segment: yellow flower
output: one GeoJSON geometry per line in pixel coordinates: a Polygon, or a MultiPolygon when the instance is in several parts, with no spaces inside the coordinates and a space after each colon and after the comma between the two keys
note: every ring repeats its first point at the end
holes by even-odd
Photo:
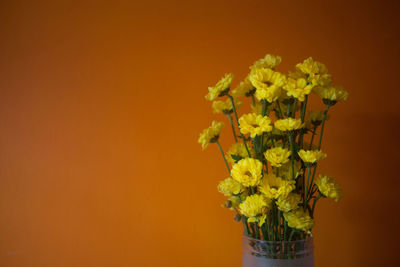
{"type": "Polygon", "coordinates": [[[228,92],[233,79],[233,74],[231,73],[227,74],[225,74],[225,75],[214,87],[210,87],[208,88],[209,92],[208,93],[205,97],[207,100],[212,101],[216,99],[216,98],[224,95],[228,92]]]}
{"type": "Polygon", "coordinates": [[[224,123],[222,122],[213,121],[211,126],[208,128],[203,130],[199,137],[198,141],[202,146],[203,151],[209,144],[209,143],[213,143],[217,141],[219,137],[221,131],[224,125],[224,123]]]}
{"type": "Polygon", "coordinates": [[[282,119],[275,121],[274,126],[278,129],[285,132],[286,131],[292,131],[300,129],[304,127],[304,123],[302,123],[300,119],[296,119],[292,118],[288,117],[290,118],[282,119]]]}
{"type": "Polygon", "coordinates": [[[288,212],[297,208],[299,203],[301,202],[301,197],[299,194],[295,193],[290,193],[285,197],[279,197],[277,201],[276,202],[278,209],[285,212],[288,212]]]}
{"type": "Polygon", "coordinates": [[[252,186],[254,186],[258,184],[262,176],[262,163],[258,160],[251,158],[246,158],[239,161],[235,164],[234,164],[232,168],[231,173],[232,178],[239,182],[243,185],[247,187],[252,186]]]}
{"type": "Polygon", "coordinates": [[[287,95],[296,98],[300,101],[304,101],[306,95],[310,94],[314,86],[314,85],[308,83],[304,78],[300,78],[296,80],[295,79],[289,78],[286,84],[283,88],[283,89],[287,91],[287,95]]]}
{"type": "Polygon", "coordinates": [[[340,200],[343,196],[341,187],[340,186],[333,177],[332,177],[325,175],[319,175],[319,177],[315,183],[317,186],[320,192],[326,197],[333,198],[336,202],[340,200]]]}
{"type": "Polygon", "coordinates": [[[241,116],[239,120],[239,125],[240,129],[243,134],[248,134],[249,132],[252,138],[253,138],[257,135],[261,135],[263,132],[267,132],[272,131],[271,121],[268,116],[266,116],[258,115],[254,113],[249,113],[251,114],[246,114],[241,116]]]}
{"type": "Polygon", "coordinates": [[[270,174],[265,175],[261,181],[259,187],[260,191],[267,197],[273,199],[275,199],[281,197],[286,197],[294,188],[295,190],[295,181],[293,180],[284,180],[280,178],[275,176],[273,173],[268,173],[270,174]]]}
{"type": "Polygon", "coordinates": [[[258,221],[260,226],[265,222],[266,216],[264,216],[270,208],[271,206],[271,200],[266,198],[261,195],[255,194],[250,196],[249,196],[239,205],[239,209],[241,213],[247,217],[248,217],[248,222],[254,222],[258,221]]]}
{"type": "Polygon", "coordinates": [[[291,76],[294,77],[301,77],[306,78],[308,82],[314,85],[321,85],[325,86],[331,82],[331,76],[328,72],[328,70],[325,65],[317,61],[314,61],[311,56],[302,62],[296,65],[296,69],[297,73],[292,73],[291,76]]]}
{"type": "Polygon", "coordinates": [[[236,163],[236,161],[233,157],[232,159],[232,155],[236,156],[240,156],[242,158],[246,158],[248,155],[247,151],[244,144],[242,143],[236,143],[234,144],[233,144],[225,155],[226,158],[228,162],[232,165],[236,163]]]}
{"type": "Polygon", "coordinates": [[[233,210],[238,207],[240,203],[239,198],[238,196],[232,196],[227,199],[229,200],[227,200],[221,205],[223,208],[227,208],[231,210],[233,210]]]}
{"type": "Polygon", "coordinates": [[[241,81],[237,87],[232,91],[232,95],[235,97],[241,97],[246,96],[248,97],[254,94],[256,90],[254,86],[252,84],[249,78],[249,76],[247,76],[244,81],[241,81]]]}
{"type": "Polygon", "coordinates": [[[288,226],[297,229],[307,232],[310,232],[310,230],[314,225],[314,221],[310,216],[306,214],[302,208],[298,208],[298,209],[288,212],[284,212],[283,215],[288,224],[288,226]]]}
{"type": "Polygon", "coordinates": [[[308,163],[315,163],[325,158],[326,158],[327,155],[320,150],[305,150],[301,149],[298,153],[298,154],[303,161],[303,162],[308,163]]]}
{"type": "MultiPolygon", "coordinates": [[[[279,168],[279,176],[287,180],[291,180],[293,179],[293,175],[291,161],[288,162],[282,165],[283,166],[279,168]]],[[[301,162],[299,161],[294,161],[294,171],[295,175],[294,178],[296,178],[300,175],[302,174],[301,166],[301,162]]]]}
{"type": "MultiPolygon", "coordinates": [[[[212,104],[213,112],[216,113],[220,113],[229,114],[233,112],[232,101],[231,103],[230,99],[225,100],[227,101],[214,101],[212,104]]],[[[236,99],[234,99],[234,102],[236,109],[240,107],[242,104],[242,102],[236,99]]]]}
{"type": "Polygon", "coordinates": [[[259,68],[269,68],[273,69],[274,68],[280,64],[282,60],[280,56],[276,56],[268,54],[265,57],[258,60],[254,62],[252,66],[250,66],[250,69],[259,68]]]}
{"type": "Polygon", "coordinates": [[[289,161],[289,156],[291,155],[291,151],[290,151],[287,149],[280,147],[273,147],[265,152],[264,155],[268,162],[269,161],[271,165],[272,166],[277,167],[281,167],[282,165],[283,164],[289,161]]]}
{"type": "Polygon", "coordinates": [[[285,83],[286,77],[282,74],[278,72],[272,70],[268,68],[256,68],[251,71],[249,78],[254,87],[256,87],[256,91],[255,95],[258,100],[266,100],[271,103],[275,101],[280,96],[281,92],[281,88],[285,83]]]}
{"type": "Polygon", "coordinates": [[[229,177],[219,183],[217,189],[218,187],[218,191],[226,196],[230,196],[240,194],[243,190],[244,189],[240,183],[233,179],[229,177]]]}
{"type": "Polygon", "coordinates": [[[326,101],[326,100],[331,101],[335,103],[339,101],[343,101],[347,100],[349,93],[345,90],[344,90],[342,86],[329,86],[327,87],[320,87],[314,88],[314,93],[321,97],[322,99],[326,101]]]}

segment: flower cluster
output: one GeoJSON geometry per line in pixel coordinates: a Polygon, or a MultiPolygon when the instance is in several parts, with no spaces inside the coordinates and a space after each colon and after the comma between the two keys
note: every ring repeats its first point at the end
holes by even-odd
{"type": "Polygon", "coordinates": [[[317,201],[323,198],[331,198],[338,202],[343,196],[341,188],[335,179],[327,175],[315,175],[319,164],[327,155],[321,150],[322,136],[326,123],[330,116],[329,111],[335,104],[348,98],[348,92],[341,87],[334,84],[326,66],[310,57],[295,66],[294,71],[284,75],[276,69],[283,59],[279,56],[268,54],[250,66],[248,75],[230,91],[234,74],[226,74],[215,86],[210,87],[206,99],[212,102],[213,112],[226,115],[232,129],[234,143],[225,153],[219,141],[224,123],[213,121],[211,126],[201,133],[198,141],[204,150],[210,143],[217,143],[230,177],[218,182],[217,190],[228,198],[221,206],[235,211],[235,220],[243,223],[245,234],[254,238],[272,241],[286,241],[303,239],[310,235],[314,224],[314,214],[317,201]],[[321,109],[309,111],[307,107],[312,95],[320,99],[321,109]],[[251,101],[251,112],[239,116],[237,110],[247,101],[251,101]]]}

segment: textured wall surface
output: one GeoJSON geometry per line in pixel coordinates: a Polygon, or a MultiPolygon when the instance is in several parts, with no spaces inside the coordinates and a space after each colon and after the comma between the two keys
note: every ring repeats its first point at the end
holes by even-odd
{"type": "MultiPolygon", "coordinates": [[[[212,145],[204,153],[197,142],[198,134],[213,118],[224,119],[221,115],[214,115],[204,97],[208,86],[213,85],[226,71],[235,73],[234,85],[246,76],[250,64],[267,53],[278,54],[284,58],[279,70],[285,72],[310,55],[326,64],[337,83],[342,84],[350,93],[349,101],[333,106],[323,145],[329,157],[321,163],[320,171],[336,177],[343,187],[345,197],[337,204],[330,200],[321,201],[318,207],[314,232],[316,248],[316,266],[394,266],[400,264],[396,251],[398,247],[398,190],[400,182],[397,172],[399,139],[399,50],[398,3],[392,1],[326,1],[172,1],[9,1],[0,3],[0,263],[2,267],[69,266],[240,266],[241,225],[234,222],[232,213],[219,207],[225,198],[216,191],[216,183],[227,175],[216,146],[212,145]]],[[[227,126],[222,133],[222,145],[226,150],[232,139],[227,126]]]]}

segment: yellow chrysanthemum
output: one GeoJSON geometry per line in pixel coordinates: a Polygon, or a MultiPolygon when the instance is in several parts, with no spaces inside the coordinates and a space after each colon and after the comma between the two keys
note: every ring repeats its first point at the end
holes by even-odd
{"type": "Polygon", "coordinates": [[[258,60],[254,62],[252,66],[248,67],[251,69],[258,68],[269,68],[273,69],[274,68],[280,64],[282,60],[280,56],[276,56],[268,54],[265,57],[258,60]]]}
{"type": "Polygon", "coordinates": [[[248,155],[247,151],[244,144],[242,143],[236,143],[231,146],[231,147],[225,155],[225,156],[227,160],[231,165],[235,164],[236,160],[232,158],[232,155],[239,156],[243,158],[246,158],[248,155]]]}
{"type": "Polygon", "coordinates": [[[249,76],[247,76],[244,81],[241,81],[237,87],[233,90],[232,91],[232,95],[235,97],[241,97],[246,96],[248,97],[255,93],[256,89],[252,84],[249,78],[249,76]]]}
{"type": "Polygon", "coordinates": [[[229,177],[219,183],[217,187],[219,192],[225,195],[226,196],[236,195],[242,192],[244,188],[243,187],[240,183],[233,179],[229,177]]]}
{"type": "Polygon", "coordinates": [[[334,102],[343,101],[347,100],[349,93],[341,86],[330,86],[326,87],[318,87],[313,89],[314,93],[321,97],[324,100],[326,100],[334,102]]]}
{"type": "Polygon", "coordinates": [[[283,164],[289,161],[289,158],[291,154],[291,151],[285,148],[279,147],[274,147],[272,148],[267,150],[264,154],[264,155],[268,162],[270,162],[271,166],[277,167],[281,167],[282,165],[283,164]]]}
{"type": "MultiPolygon", "coordinates": [[[[212,104],[213,112],[216,113],[220,113],[229,114],[233,112],[233,108],[232,103],[230,99],[225,100],[227,101],[214,101],[212,104]]],[[[237,109],[238,108],[242,105],[242,102],[236,99],[234,99],[235,108],[237,109]]]]}
{"type": "Polygon", "coordinates": [[[292,73],[291,75],[292,77],[299,76],[307,79],[308,82],[316,86],[316,85],[320,85],[324,86],[330,83],[331,81],[331,76],[328,72],[328,70],[325,65],[317,61],[314,61],[311,56],[301,63],[297,64],[296,67],[296,73],[292,73]]]}
{"type": "Polygon", "coordinates": [[[285,75],[267,68],[256,68],[251,71],[249,78],[254,87],[256,87],[256,91],[255,95],[258,100],[265,100],[271,103],[278,99],[281,93],[281,88],[285,83],[286,78],[285,75]]]}
{"type": "MultiPolygon", "coordinates": [[[[293,179],[293,175],[291,161],[288,162],[282,165],[283,166],[279,168],[279,176],[287,180],[289,180],[293,179]]],[[[301,163],[300,161],[294,161],[294,178],[296,178],[300,175],[302,174],[301,163]]]]}
{"type": "Polygon", "coordinates": [[[285,197],[279,197],[277,201],[276,202],[278,209],[284,212],[288,212],[292,210],[294,210],[298,208],[298,205],[301,201],[301,197],[299,194],[295,193],[290,193],[285,197]]]}
{"type": "Polygon", "coordinates": [[[233,196],[229,197],[221,206],[224,208],[227,208],[231,210],[233,210],[238,207],[240,203],[239,198],[238,196],[233,196]]]}
{"type": "Polygon", "coordinates": [[[271,173],[269,173],[263,177],[259,185],[259,188],[262,193],[267,197],[272,199],[276,199],[280,197],[286,197],[295,187],[295,181],[293,180],[284,180],[280,178],[275,176],[275,174],[271,173]]]}
{"type": "Polygon", "coordinates": [[[315,183],[317,186],[320,192],[326,197],[333,198],[336,202],[340,200],[343,196],[341,187],[340,186],[333,177],[332,177],[325,175],[319,175],[319,177],[315,183]]]}
{"type": "Polygon", "coordinates": [[[268,116],[266,116],[258,115],[254,113],[249,113],[251,114],[246,114],[241,116],[239,120],[239,125],[240,129],[243,134],[250,134],[253,139],[256,135],[260,135],[264,132],[267,132],[272,131],[271,121],[268,116]]]}
{"type": "Polygon", "coordinates": [[[258,221],[260,226],[265,222],[266,217],[265,215],[270,208],[271,206],[271,200],[266,198],[262,195],[255,194],[250,196],[249,196],[239,205],[239,209],[241,213],[247,217],[248,217],[248,222],[254,222],[258,221]]]}
{"type": "Polygon", "coordinates": [[[225,74],[225,75],[214,87],[210,87],[208,88],[209,92],[208,93],[205,97],[207,100],[212,101],[216,99],[217,97],[222,96],[228,92],[232,82],[233,78],[233,74],[231,73],[227,74],[225,74]]]}
{"type": "Polygon", "coordinates": [[[284,132],[287,131],[292,131],[300,129],[304,127],[304,123],[302,123],[300,119],[296,119],[289,117],[290,118],[282,119],[275,121],[274,126],[278,129],[284,132]]]}
{"type": "Polygon", "coordinates": [[[243,185],[247,187],[252,186],[254,186],[258,184],[262,176],[262,164],[259,160],[251,158],[246,158],[239,161],[235,164],[234,164],[232,168],[231,173],[232,178],[239,182],[243,185]]]}
{"type": "Polygon", "coordinates": [[[305,96],[311,93],[312,89],[313,89],[314,85],[310,84],[303,78],[296,79],[288,78],[287,82],[283,89],[286,90],[287,95],[296,98],[301,102],[305,100],[305,96]]]}
{"type": "Polygon", "coordinates": [[[211,126],[208,128],[203,130],[199,137],[198,141],[202,146],[203,151],[209,144],[210,143],[216,142],[218,139],[221,131],[224,125],[224,123],[222,122],[213,121],[211,126]]]}
{"type": "Polygon", "coordinates": [[[307,232],[310,232],[310,229],[312,229],[314,225],[314,221],[310,216],[306,214],[302,208],[301,208],[296,209],[296,210],[288,212],[284,212],[283,215],[288,224],[288,226],[297,229],[307,232]]]}
{"type": "Polygon", "coordinates": [[[303,161],[303,162],[308,163],[315,163],[325,158],[326,158],[327,155],[320,150],[305,150],[301,149],[298,153],[298,154],[303,161]]]}

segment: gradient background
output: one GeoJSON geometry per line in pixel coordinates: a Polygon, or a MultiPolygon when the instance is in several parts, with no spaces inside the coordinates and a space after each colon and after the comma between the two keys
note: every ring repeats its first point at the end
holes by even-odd
{"type": "MultiPolygon", "coordinates": [[[[307,57],[312,56],[326,64],[337,83],[342,84],[350,93],[349,101],[333,106],[323,145],[328,157],[318,170],[336,177],[344,189],[345,198],[337,204],[330,200],[321,201],[317,211],[314,233],[316,266],[394,266],[400,264],[398,250],[399,200],[398,154],[399,110],[399,5],[393,1],[229,1],[51,1],[47,3],[36,1],[1,1],[0,10],[0,266],[240,266],[241,250],[241,225],[232,221],[233,213],[219,207],[225,198],[216,191],[217,182],[226,177],[226,170],[215,144],[202,153],[197,140],[199,132],[214,118],[227,122],[222,115],[214,116],[204,96],[208,86],[214,85],[225,72],[235,72],[235,85],[247,75],[249,65],[267,53],[278,54],[284,58],[279,70],[285,72],[307,57]]],[[[232,139],[227,126],[222,133],[222,145],[226,150],[232,139]]]]}

